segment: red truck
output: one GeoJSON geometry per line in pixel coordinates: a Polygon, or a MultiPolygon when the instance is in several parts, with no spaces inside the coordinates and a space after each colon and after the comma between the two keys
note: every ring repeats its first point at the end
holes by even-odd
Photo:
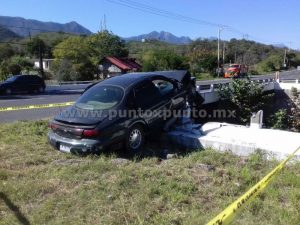
{"type": "Polygon", "coordinates": [[[225,70],[224,77],[227,78],[233,78],[244,77],[247,73],[247,66],[244,64],[232,64],[225,70]]]}

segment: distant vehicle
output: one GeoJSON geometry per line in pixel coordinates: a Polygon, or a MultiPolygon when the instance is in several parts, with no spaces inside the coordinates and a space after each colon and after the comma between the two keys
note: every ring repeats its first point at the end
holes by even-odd
{"type": "Polygon", "coordinates": [[[0,84],[0,93],[9,95],[13,93],[43,93],[45,90],[46,86],[44,80],[40,77],[36,75],[16,75],[11,77],[4,81],[4,83],[0,84]]]}
{"type": "Polygon", "coordinates": [[[162,71],[164,72],[130,73],[113,77],[94,84],[88,87],[74,105],[63,111],[52,120],[49,125],[51,129],[48,134],[48,140],[51,145],[57,149],[64,152],[79,153],[97,153],[105,151],[113,146],[119,146],[123,145],[129,154],[134,154],[140,151],[144,144],[146,135],[150,133],[156,133],[162,129],[166,120],[157,113],[151,114],[139,113],[133,117],[130,112],[164,112],[163,110],[183,109],[193,81],[189,72],[185,71],[162,71]],[[110,115],[115,115],[111,119],[110,115]]]}
{"type": "Polygon", "coordinates": [[[242,64],[232,64],[225,70],[224,77],[227,78],[237,78],[246,76],[247,72],[247,68],[246,65],[242,64]]]}

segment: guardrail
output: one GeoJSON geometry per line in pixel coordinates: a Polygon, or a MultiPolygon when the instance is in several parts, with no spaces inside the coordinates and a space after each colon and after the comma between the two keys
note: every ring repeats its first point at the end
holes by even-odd
{"type": "MultiPolygon", "coordinates": [[[[203,105],[204,104],[208,104],[218,102],[220,98],[218,91],[220,86],[223,85],[229,85],[230,82],[224,83],[223,81],[222,83],[218,83],[201,85],[197,85],[197,87],[196,89],[201,95],[204,99],[203,105]]],[[[257,82],[258,82],[264,86],[264,91],[268,91],[275,90],[276,88],[275,82],[276,83],[275,79],[271,78],[269,79],[259,79],[253,80],[257,82]]]]}
{"type": "Polygon", "coordinates": [[[278,83],[294,83],[299,84],[299,80],[297,79],[281,79],[281,81],[280,79],[278,83]]]}
{"type": "MultiPolygon", "coordinates": [[[[261,83],[264,87],[264,91],[279,90],[291,90],[292,88],[296,88],[300,91],[300,83],[298,79],[282,79],[278,80],[271,78],[269,79],[255,79],[254,81],[261,83]]],[[[219,101],[219,97],[218,90],[221,84],[222,85],[229,85],[229,81],[228,83],[218,83],[201,85],[197,85],[197,89],[196,90],[201,94],[204,99],[205,100],[203,104],[208,104],[212,103],[217,102],[219,101]]]]}

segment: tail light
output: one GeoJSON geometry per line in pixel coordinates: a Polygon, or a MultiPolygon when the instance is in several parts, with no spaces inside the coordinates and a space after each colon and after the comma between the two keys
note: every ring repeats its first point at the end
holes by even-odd
{"type": "Polygon", "coordinates": [[[58,125],[52,122],[49,123],[49,128],[52,130],[54,130],[58,128],[58,125]]]}
{"type": "Polygon", "coordinates": [[[99,131],[94,129],[89,129],[91,130],[83,130],[82,135],[82,137],[87,138],[91,138],[98,137],[100,136],[100,132],[99,131]]]}

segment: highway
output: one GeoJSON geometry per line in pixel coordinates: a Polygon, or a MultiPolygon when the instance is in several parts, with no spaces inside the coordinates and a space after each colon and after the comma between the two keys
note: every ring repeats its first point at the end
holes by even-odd
{"type": "MultiPolygon", "coordinates": [[[[42,104],[58,103],[74,101],[79,97],[82,92],[89,84],[82,84],[72,85],[68,84],[68,85],[47,86],[45,93],[36,95],[27,94],[17,95],[4,96],[0,96],[0,108],[3,107],[22,106],[42,104]]],[[[50,118],[54,116],[60,112],[65,107],[58,107],[54,108],[34,109],[29,110],[9,111],[5,112],[0,112],[0,123],[7,122],[11,122],[19,120],[35,120],[45,118],[50,118]]],[[[280,72],[280,79],[300,79],[300,71],[294,70],[292,71],[280,72]]],[[[197,85],[207,85],[221,83],[225,83],[230,82],[230,79],[217,79],[213,80],[197,81],[197,85]]],[[[252,76],[252,80],[262,79],[266,79],[275,78],[275,74],[271,74],[267,75],[252,76]]]]}
{"type": "MultiPolygon", "coordinates": [[[[300,79],[300,71],[296,70],[290,70],[292,71],[288,71],[280,72],[280,79],[289,79],[293,80],[296,79],[300,79]]],[[[207,80],[201,81],[197,81],[197,85],[206,85],[222,83],[226,83],[230,82],[230,79],[220,78],[221,79],[207,80]]],[[[251,79],[254,80],[268,79],[275,78],[275,74],[273,73],[274,74],[259,75],[255,75],[251,76],[251,79]]]]}

